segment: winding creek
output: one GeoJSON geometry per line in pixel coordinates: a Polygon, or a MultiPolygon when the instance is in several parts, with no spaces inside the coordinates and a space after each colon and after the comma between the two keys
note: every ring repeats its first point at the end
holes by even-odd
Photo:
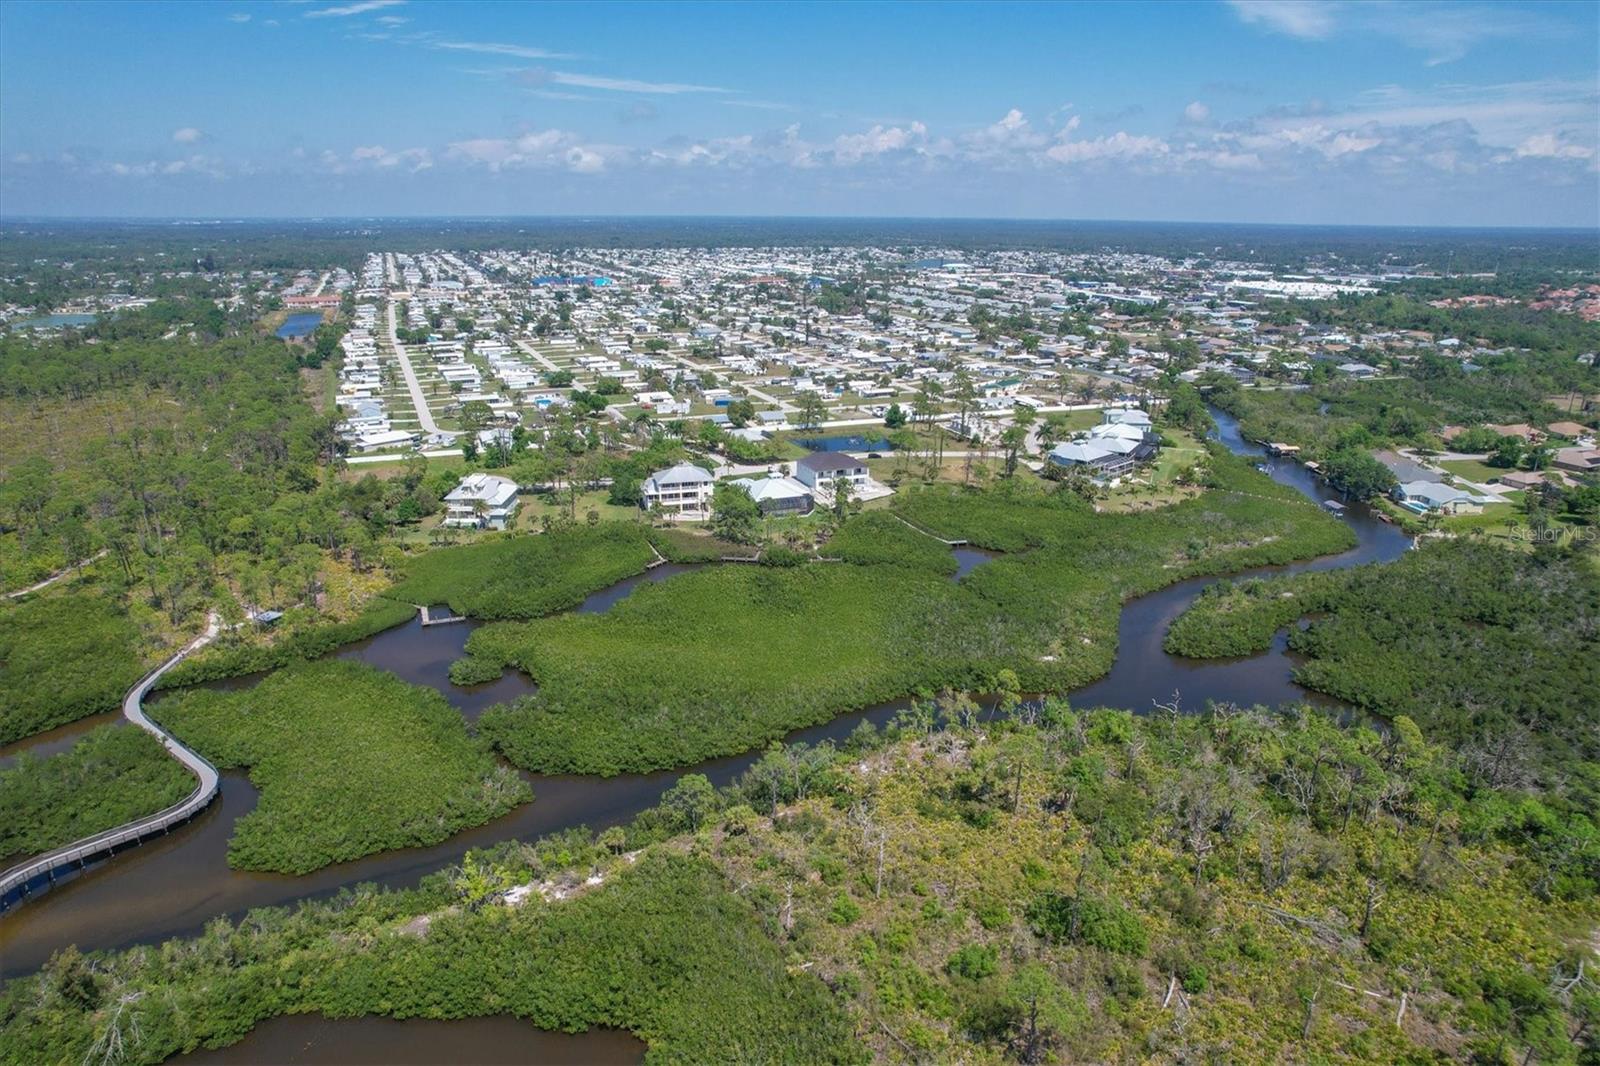
{"type": "MultiPolygon", "coordinates": [[[[600,828],[625,822],[650,805],[685,772],[704,773],[715,785],[727,784],[752,764],[757,752],[670,771],[603,777],[526,774],[536,795],[533,803],[433,847],[387,852],[297,877],[232,870],[225,859],[234,821],[254,808],[258,795],[242,772],[224,773],[220,800],[186,826],[95,866],[0,918],[0,978],[33,971],[69,942],[85,950],[117,948],[196,932],[218,914],[236,919],[249,908],[327,896],[363,881],[398,887],[457,861],[466,850],[511,838],[530,839],[578,825],[600,828]]],[[[1123,706],[1140,712],[1179,696],[1183,706],[1198,709],[1209,700],[1268,704],[1317,699],[1289,678],[1294,665],[1281,634],[1270,651],[1250,658],[1203,662],[1167,655],[1160,646],[1168,625],[1213,577],[1179,583],[1126,604],[1120,619],[1118,657],[1109,675],[1069,694],[1077,706],[1123,706]]],[[[533,682],[515,671],[483,686],[452,685],[446,674],[476,622],[421,627],[416,620],[339,650],[340,658],[357,659],[442,691],[469,721],[489,706],[534,690],[533,682]]],[[[1288,566],[1250,570],[1247,575],[1329,569],[1395,559],[1408,547],[1407,537],[1359,504],[1348,505],[1343,516],[1357,535],[1358,546],[1342,554],[1288,566]]],[[[883,725],[906,704],[898,700],[837,717],[828,723],[789,734],[788,742],[842,740],[864,719],[883,725]]],[[[589,596],[578,611],[605,611],[641,583],[667,579],[690,568],[668,564],[589,596]]],[[[1296,462],[1268,460],[1269,476],[1320,501],[1330,490],[1296,462]]],[[[1264,459],[1262,450],[1242,440],[1235,419],[1215,410],[1220,440],[1234,452],[1264,459]]],[[[6,750],[58,751],[82,729],[6,750]]],[[[957,549],[962,575],[991,556],[976,549],[957,549]]],[[[269,1050],[265,1059],[229,1058],[212,1061],[276,1061],[269,1050]]],[[[231,679],[228,685],[251,684],[254,679],[231,679]]]]}

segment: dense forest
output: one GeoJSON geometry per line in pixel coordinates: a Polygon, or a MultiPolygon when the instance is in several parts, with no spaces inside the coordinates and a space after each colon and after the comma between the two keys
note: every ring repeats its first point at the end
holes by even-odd
{"type": "Polygon", "coordinates": [[[1368,381],[1338,379],[1316,382],[1307,390],[1253,390],[1218,381],[1210,391],[1212,401],[1240,419],[1241,429],[1249,439],[1291,442],[1320,457],[1344,449],[1398,444],[1442,448],[1441,433],[1448,425],[1467,427],[1524,422],[1536,425],[1573,417],[1551,402],[1573,390],[1595,389],[1597,379],[1569,358],[1507,355],[1487,359],[1480,370],[1467,373],[1456,360],[1428,358],[1392,377],[1368,381]]]}
{"type": "Polygon", "coordinates": [[[1459,748],[1488,783],[1566,794],[1578,808],[1600,809],[1600,737],[1595,730],[1600,684],[1600,575],[1590,561],[1552,551],[1520,552],[1466,539],[1430,543],[1390,564],[1212,586],[1173,624],[1166,638],[1167,650],[1197,658],[1249,654],[1264,650],[1276,632],[1306,617],[1310,623],[1290,630],[1289,648],[1305,657],[1294,673],[1300,683],[1372,712],[1409,716],[1433,737],[1459,748]]]}
{"type": "Polygon", "coordinates": [[[1440,282],[1410,283],[1400,290],[1371,294],[1345,294],[1328,301],[1297,300],[1268,303],[1262,313],[1273,319],[1293,318],[1313,324],[1357,328],[1364,332],[1391,330],[1415,330],[1495,348],[1509,348],[1564,358],[1570,364],[1577,355],[1594,353],[1600,345],[1600,324],[1569,314],[1564,315],[1535,310],[1518,303],[1481,306],[1435,306],[1430,297],[1442,286],[1440,282]]]}

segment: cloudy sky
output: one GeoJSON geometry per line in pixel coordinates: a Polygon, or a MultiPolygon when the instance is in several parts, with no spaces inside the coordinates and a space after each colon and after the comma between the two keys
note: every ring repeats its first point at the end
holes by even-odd
{"type": "Polygon", "coordinates": [[[0,215],[756,214],[1156,219],[1452,225],[1600,225],[1600,5],[1313,0],[1103,5],[526,5],[329,0],[296,3],[76,4],[9,1],[0,6],[0,215]]]}

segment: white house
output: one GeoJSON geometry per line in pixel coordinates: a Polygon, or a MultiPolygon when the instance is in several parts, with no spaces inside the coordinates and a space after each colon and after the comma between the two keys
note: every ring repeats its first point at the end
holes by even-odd
{"type": "Polygon", "coordinates": [[[1049,462],[1061,467],[1080,467],[1088,469],[1094,476],[1108,478],[1125,474],[1157,453],[1157,438],[1142,426],[1120,422],[1113,422],[1094,427],[1085,438],[1058,444],[1048,455],[1049,462]]]}
{"type": "Polygon", "coordinates": [[[847,480],[857,492],[864,486],[868,478],[868,469],[865,461],[843,452],[813,452],[796,462],[795,478],[813,491],[823,489],[831,492],[836,480],[847,480]]]}
{"type": "Polygon", "coordinates": [[[759,478],[742,478],[731,483],[744,489],[756,503],[762,514],[775,514],[781,516],[795,514],[808,514],[814,507],[814,498],[805,485],[792,477],[770,477],[759,478]]]}
{"type": "Polygon", "coordinates": [[[1137,408],[1110,408],[1103,412],[1103,424],[1110,425],[1125,425],[1148,429],[1151,425],[1151,419],[1147,412],[1137,408]]]}
{"type": "Polygon", "coordinates": [[[642,506],[648,510],[687,512],[709,512],[715,479],[703,468],[687,462],[681,462],[673,467],[653,473],[642,484],[642,506]]]}
{"type": "Polygon", "coordinates": [[[511,479],[481,472],[468,475],[444,499],[447,511],[443,524],[447,526],[504,529],[518,508],[518,485],[511,479]]]}
{"type": "Polygon", "coordinates": [[[361,433],[353,443],[357,451],[367,452],[410,445],[415,443],[416,433],[394,430],[375,430],[361,433]]]}
{"type": "Polygon", "coordinates": [[[1420,514],[1433,511],[1451,514],[1476,514],[1482,511],[1480,498],[1470,493],[1436,482],[1422,480],[1400,484],[1393,492],[1395,500],[1408,509],[1420,514]]]}

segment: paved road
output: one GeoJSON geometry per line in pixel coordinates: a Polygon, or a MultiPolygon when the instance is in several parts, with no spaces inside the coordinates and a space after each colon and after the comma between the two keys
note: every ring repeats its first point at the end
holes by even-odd
{"type": "Polygon", "coordinates": [[[462,453],[458,447],[454,449],[437,449],[418,452],[409,452],[394,454],[388,454],[353,456],[346,458],[345,462],[350,465],[361,465],[392,462],[401,462],[409,459],[416,455],[420,455],[427,458],[460,458],[462,453]]]}
{"type": "Polygon", "coordinates": [[[387,311],[390,341],[399,363],[402,374],[413,402],[422,431],[427,434],[439,433],[440,429],[434,419],[404,347],[399,341],[397,331],[398,300],[389,299],[387,311]]]}
{"type": "Polygon", "coordinates": [[[516,338],[515,344],[545,366],[549,371],[561,371],[560,367],[526,341],[516,338]]]}
{"type": "MultiPolygon", "coordinates": [[[[780,399],[753,387],[746,382],[740,382],[742,386],[748,394],[763,402],[777,406],[784,413],[794,413],[798,411],[798,407],[794,403],[780,399]]],[[[676,356],[678,360],[685,365],[697,371],[716,373],[715,368],[707,365],[696,363],[685,356],[676,356]]]]}

